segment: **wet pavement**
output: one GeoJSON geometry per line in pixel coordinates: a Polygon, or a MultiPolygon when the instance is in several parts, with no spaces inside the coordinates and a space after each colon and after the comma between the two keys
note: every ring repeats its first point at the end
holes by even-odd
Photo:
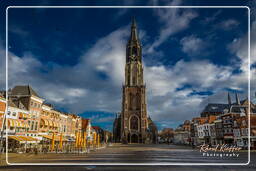
{"type": "MultiPolygon", "coordinates": [[[[179,169],[184,170],[208,170],[215,169],[222,170],[220,169],[229,170],[243,170],[256,169],[256,153],[251,153],[251,162],[249,166],[184,166],[176,166],[180,164],[185,164],[189,165],[197,163],[200,164],[214,163],[221,164],[227,163],[228,164],[245,164],[248,160],[248,152],[243,152],[235,153],[235,155],[229,153],[227,154],[233,156],[222,156],[212,153],[213,156],[208,156],[197,149],[192,149],[191,147],[183,146],[159,144],[160,145],[149,145],[129,144],[131,145],[114,144],[114,145],[99,149],[95,151],[92,151],[88,154],[54,154],[56,153],[48,154],[40,154],[36,155],[32,154],[10,154],[8,160],[10,163],[15,164],[35,163],[44,167],[37,168],[40,170],[47,170],[51,169],[58,170],[68,170],[72,169],[79,170],[129,170],[177,170],[179,169]],[[62,164],[60,163],[71,164],[76,167],[69,166],[61,167],[54,166],[49,169],[49,165],[56,164],[62,164]],[[127,166],[111,166],[115,164],[121,164],[127,166]],[[133,166],[137,164],[144,165],[152,165],[150,166],[133,166]],[[83,164],[93,165],[95,166],[82,166],[83,164]],[[164,166],[164,165],[172,164],[172,166],[164,166]],[[48,163],[45,167],[43,163],[48,163]]],[[[2,167],[8,169],[24,169],[29,170],[36,167],[26,166],[10,166],[8,167],[2,167]]]]}

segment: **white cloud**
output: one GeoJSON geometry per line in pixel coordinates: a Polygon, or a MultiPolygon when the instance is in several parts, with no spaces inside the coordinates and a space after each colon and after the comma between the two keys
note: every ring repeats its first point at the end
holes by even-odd
{"type": "MultiPolygon", "coordinates": [[[[173,8],[169,9],[168,8],[166,9],[155,9],[155,15],[156,15],[163,26],[160,29],[159,35],[158,36],[154,42],[149,46],[147,48],[145,52],[148,53],[154,53],[156,48],[158,47],[166,40],[172,35],[187,28],[188,28],[190,21],[198,16],[198,15],[195,11],[189,10],[181,10],[177,8],[173,8]]],[[[171,6],[180,5],[182,1],[177,0],[175,0],[168,4],[166,4],[171,6]]]]}
{"type": "Polygon", "coordinates": [[[87,95],[86,94],[86,90],[78,88],[70,88],[66,90],[67,97],[68,96],[75,97],[79,97],[87,95]]]}
{"type": "Polygon", "coordinates": [[[164,65],[148,67],[145,67],[145,76],[148,86],[150,92],[155,96],[160,96],[165,95],[170,92],[174,92],[178,88],[184,85],[190,85],[194,87],[198,91],[209,88],[214,88],[218,82],[224,81],[229,79],[231,75],[231,71],[232,71],[231,67],[218,66],[213,64],[208,61],[188,61],[180,60],[172,67],[167,68],[164,65]]]}
{"type": "Polygon", "coordinates": [[[197,55],[201,53],[202,53],[202,52],[205,48],[207,43],[202,40],[202,39],[195,36],[196,35],[193,35],[185,37],[180,40],[180,44],[182,45],[182,50],[183,52],[188,54],[189,55],[197,55]]]}
{"type": "Polygon", "coordinates": [[[240,23],[236,20],[232,19],[227,19],[229,20],[222,21],[222,22],[218,24],[220,28],[222,28],[224,30],[230,30],[238,26],[239,24],[240,23]]]}

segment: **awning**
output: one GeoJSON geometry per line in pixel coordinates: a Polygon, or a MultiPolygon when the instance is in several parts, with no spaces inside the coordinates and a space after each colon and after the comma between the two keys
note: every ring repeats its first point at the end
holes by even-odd
{"type": "Polygon", "coordinates": [[[41,119],[44,123],[44,125],[48,126],[49,124],[48,120],[46,119],[41,119]]]}
{"type": "MultiPolygon", "coordinates": [[[[43,135],[41,136],[47,139],[52,140],[52,135],[43,135]]],[[[60,136],[56,135],[54,137],[55,142],[56,141],[60,141],[60,136]]],[[[68,141],[66,138],[62,137],[62,141],[68,141]]]]}
{"type": "Polygon", "coordinates": [[[24,114],[26,113],[23,114],[24,118],[29,118],[29,114],[24,114]]]}
{"type": "Polygon", "coordinates": [[[28,128],[29,128],[29,124],[27,123],[25,123],[25,127],[28,128]]]}
{"type": "Polygon", "coordinates": [[[49,124],[49,126],[53,127],[51,126],[53,126],[53,122],[50,120],[48,120],[49,124]]]}
{"type": "Polygon", "coordinates": [[[23,117],[26,118],[30,117],[29,116],[29,114],[23,113],[23,117]]]}
{"type": "Polygon", "coordinates": [[[54,127],[58,127],[58,124],[55,122],[53,122],[54,127]]]}
{"type": "Polygon", "coordinates": [[[26,126],[24,122],[21,122],[21,127],[23,128],[27,127],[26,126]]]}
{"type": "Polygon", "coordinates": [[[44,122],[46,126],[49,126],[49,121],[46,119],[44,119],[44,122]]]}
{"type": "Polygon", "coordinates": [[[27,136],[8,136],[8,139],[12,139],[17,141],[21,143],[37,143],[39,140],[35,138],[27,136]]]}
{"type": "Polygon", "coordinates": [[[16,126],[16,122],[12,119],[8,119],[8,123],[9,127],[15,127],[16,126]]]}
{"type": "Polygon", "coordinates": [[[16,120],[15,123],[16,121],[16,127],[20,127],[18,128],[22,127],[22,125],[20,121],[16,120]]]}
{"type": "Polygon", "coordinates": [[[19,113],[19,118],[28,118],[28,114],[20,112],[19,113]]]}

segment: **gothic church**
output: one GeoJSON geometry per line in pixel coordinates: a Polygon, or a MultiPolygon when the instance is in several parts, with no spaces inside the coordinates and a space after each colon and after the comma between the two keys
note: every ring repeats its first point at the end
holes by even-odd
{"type": "Polygon", "coordinates": [[[131,27],[131,31],[130,38],[127,44],[126,49],[126,54],[125,77],[125,83],[123,86],[122,109],[121,113],[117,116],[114,122],[113,128],[114,140],[115,142],[130,143],[157,143],[157,128],[153,122],[147,114],[146,89],[146,85],[144,84],[143,77],[142,52],[142,48],[138,36],[136,23],[134,19],[133,19],[131,27]]]}

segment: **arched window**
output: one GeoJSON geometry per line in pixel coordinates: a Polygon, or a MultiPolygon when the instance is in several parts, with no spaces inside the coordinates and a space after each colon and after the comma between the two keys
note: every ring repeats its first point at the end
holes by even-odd
{"type": "Polygon", "coordinates": [[[132,55],[133,55],[137,56],[137,47],[133,46],[132,51],[132,55]]]}
{"type": "Polygon", "coordinates": [[[137,130],[138,130],[139,126],[138,124],[139,124],[138,118],[136,116],[132,116],[130,119],[130,129],[137,130]]]}

